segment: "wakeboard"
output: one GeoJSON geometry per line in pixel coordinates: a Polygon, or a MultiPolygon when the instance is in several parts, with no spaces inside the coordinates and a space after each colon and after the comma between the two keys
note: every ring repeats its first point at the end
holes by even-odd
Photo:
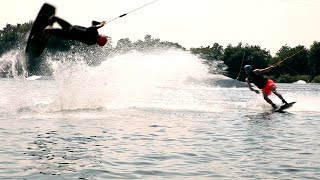
{"type": "Polygon", "coordinates": [[[33,75],[27,78],[26,79],[30,81],[33,80],[38,80],[42,78],[42,76],[33,75]]]}
{"type": "Polygon", "coordinates": [[[55,14],[55,7],[49,4],[45,3],[44,3],[39,12],[33,24],[31,31],[27,40],[27,44],[25,50],[27,58],[26,62],[27,68],[29,73],[36,70],[38,67],[40,63],[40,57],[45,48],[49,38],[49,34],[44,34],[44,30],[49,24],[49,18],[55,14]]]}
{"type": "Polygon", "coordinates": [[[285,112],[283,111],[293,106],[296,102],[291,102],[287,104],[285,104],[283,105],[274,110],[276,112],[285,112]]]}

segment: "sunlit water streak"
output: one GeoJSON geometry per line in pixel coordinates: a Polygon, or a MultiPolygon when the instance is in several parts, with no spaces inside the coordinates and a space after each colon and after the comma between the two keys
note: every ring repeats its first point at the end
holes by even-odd
{"type": "MultiPolygon", "coordinates": [[[[132,53],[112,58],[95,67],[89,67],[79,59],[75,64],[64,60],[59,63],[52,62],[55,79],[30,81],[22,78],[14,79],[1,79],[0,97],[0,179],[112,179],[116,178],[129,179],[246,179],[317,179],[320,175],[320,139],[320,84],[278,84],[279,90],[289,101],[298,101],[295,105],[285,113],[274,113],[260,95],[256,95],[243,86],[230,87],[225,84],[236,83],[215,75],[208,75],[206,68],[196,56],[183,52],[169,51],[156,54],[132,53]]],[[[276,96],[271,96],[275,102],[280,103],[276,96]]]]}

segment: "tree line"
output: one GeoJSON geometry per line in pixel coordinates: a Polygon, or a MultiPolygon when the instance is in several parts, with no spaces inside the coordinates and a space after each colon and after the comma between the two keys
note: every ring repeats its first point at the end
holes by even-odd
{"type": "Polygon", "coordinates": [[[203,58],[210,62],[221,60],[227,67],[224,74],[232,78],[241,80],[243,82],[246,77],[243,68],[244,65],[249,64],[256,68],[264,68],[270,65],[275,65],[276,67],[269,73],[267,75],[278,82],[295,82],[299,80],[303,80],[307,82],[311,82],[320,83],[320,42],[314,41],[310,48],[306,48],[305,46],[299,45],[295,47],[291,47],[287,45],[282,46],[278,52],[272,57],[269,50],[263,49],[257,45],[251,45],[239,43],[236,47],[230,44],[225,48],[217,43],[215,43],[211,46],[190,49],[192,53],[200,55],[203,58]]]}
{"type": "MultiPolygon", "coordinates": [[[[251,45],[239,43],[238,45],[234,46],[230,44],[225,48],[217,42],[211,46],[194,48],[190,48],[190,52],[201,57],[209,68],[216,68],[217,64],[224,71],[218,71],[229,77],[243,81],[246,77],[241,65],[249,64],[256,68],[264,68],[270,65],[283,61],[283,62],[267,75],[278,82],[294,82],[298,80],[304,80],[308,82],[315,82],[320,83],[320,42],[315,41],[309,49],[301,45],[294,47],[282,46],[275,56],[271,56],[269,51],[257,45],[251,45]]],[[[163,41],[150,35],[146,35],[143,40],[131,41],[128,37],[118,40],[115,47],[111,46],[112,40],[103,48],[95,46],[87,46],[79,42],[75,41],[62,40],[51,36],[44,54],[54,55],[61,52],[80,53],[84,56],[84,59],[92,59],[88,63],[93,65],[101,63],[108,56],[113,56],[117,54],[126,53],[132,51],[150,52],[156,50],[164,50],[174,48],[187,51],[187,49],[177,43],[167,41],[163,41]],[[94,59],[89,57],[94,55],[94,59]]],[[[14,49],[24,49],[26,44],[26,40],[32,26],[32,21],[26,23],[14,25],[7,24],[0,32],[0,57],[7,52],[14,49]]],[[[217,73],[216,69],[213,73],[217,73]]]]}

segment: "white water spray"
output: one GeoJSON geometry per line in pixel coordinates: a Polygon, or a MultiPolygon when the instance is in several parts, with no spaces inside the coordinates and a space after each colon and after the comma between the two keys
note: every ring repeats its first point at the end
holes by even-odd
{"type": "Polygon", "coordinates": [[[25,59],[24,52],[21,50],[16,49],[14,50],[8,51],[7,53],[3,54],[0,58],[0,76],[3,77],[16,77],[20,74],[18,73],[21,72],[21,74],[25,74],[25,72],[26,72],[24,68],[25,66],[25,59]]]}
{"type": "Polygon", "coordinates": [[[201,79],[208,76],[207,67],[203,65],[200,59],[195,56],[183,51],[170,50],[165,52],[153,54],[145,54],[134,52],[118,56],[105,60],[101,65],[94,67],[88,66],[79,56],[76,61],[70,62],[63,61],[57,62],[53,62],[52,66],[54,77],[57,82],[58,88],[58,93],[56,101],[52,104],[52,110],[71,110],[86,109],[109,108],[125,108],[136,105],[138,101],[148,98],[148,99],[159,96],[163,91],[159,89],[168,87],[173,88],[179,88],[186,85],[189,78],[196,79],[201,79]]]}

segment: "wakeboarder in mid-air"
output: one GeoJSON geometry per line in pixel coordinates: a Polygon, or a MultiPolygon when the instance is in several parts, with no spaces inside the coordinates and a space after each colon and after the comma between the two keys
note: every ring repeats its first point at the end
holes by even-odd
{"type": "Polygon", "coordinates": [[[92,45],[97,44],[100,46],[104,46],[108,40],[107,36],[98,33],[98,29],[104,26],[107,23],[104,21],[100,22],[92,21],[92,25],[89,27],[85,27],[73,25],[62,19],[55,16],[55,7],[47,3],[44,3],[39,12],[34,22],[28,37],[27,43],[25,51],[26,57],[26,66],[28,75],[36,75],[40,72],[42,60],[41,56],[51,35],[69,40],[76,40],[84,43],[88,45],[92,45]],[[52,26],[55,22],[59,24],[62,28],[53,28],[52,26]]]}

